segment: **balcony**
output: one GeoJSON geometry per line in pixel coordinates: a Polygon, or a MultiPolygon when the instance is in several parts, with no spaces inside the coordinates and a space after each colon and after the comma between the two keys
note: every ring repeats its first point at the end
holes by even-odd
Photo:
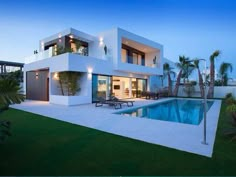
{"type": "Polygon", "coordinates": [[[152,46],[137,42],[126,38],[122,38],[121,51],[120,55],[120,59],[117,65],[117,70],[123,71],[126,72],[130,72],[144,74],[161,74],[162,71],[161,62],[162,55],[161,48],[155,47],[157,46],[152,46]]]}
{"type": "Polygon", "coordinates": [[[72,53],[84,56],[88,56],[88,52],[87,48],[82,47],[78,50],[74,52],[73,49],[74,48],[68,49],[59,49],[54,47],[50,47],[46,50],[45,50],[24,58],[25,64],[31,63],[37,61],[41,60],[55,56],[65,53],[72,53]]]}

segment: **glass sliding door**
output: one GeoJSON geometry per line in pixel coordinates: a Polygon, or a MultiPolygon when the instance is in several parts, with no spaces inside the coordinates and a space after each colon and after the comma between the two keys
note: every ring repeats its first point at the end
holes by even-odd
{"type": "Polygon", "coordinates": [[[137,92],[136,97],[139,97],[137,98],[141,97],[141,93],[147,91],[147,80],[145,79],[137,79],[137,92]]]}
{"type": "Polygon", "coordinates": [[[92,101],[94,102],[98,100],[98,97],[101,97],[105,99],[109,99],[109,97],[111,94],[111,84],[112,86],[111,76],[95,75],[95,73],[92,77],[92,101]]]}

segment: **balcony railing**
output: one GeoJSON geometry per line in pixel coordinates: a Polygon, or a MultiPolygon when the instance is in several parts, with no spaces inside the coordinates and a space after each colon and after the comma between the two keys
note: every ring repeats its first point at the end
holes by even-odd
{"type": "Polygon", "coordinates": [[[134,62],[132,57],[128,57],[128,61],[125,62],[123,61],[125,63],[136,65],[147,67],[155,68],[159,68],[160,66],[160,60],[157,60],[154,64],[152,59],[145,59],[145,63],[141,63],[143,62],[139,59],[139,61],[134,62]]]}
{"type": "Polygon", "coordinates": [[[72,53],[84,56],[88,56],[88,50],[85,48],[83,48],[77,51],[78,52],[73,52],[69,50],[65,50],[58,52],[60,51],[56,51],[54,47],[50,47],[49,49],[43,51],[36,54],[34,54],[28,57],[25,57],[24,60],[26,64],[37,61],[48,58],[58,55],[69,52],[70,53],[72,53]]]}
{"type": "Polygon", "coordinates": [[[24,60],[26,64],[37,61],[44,59],[49,58],[53,56],[53,47],[51,47],[47,50],[43,51],[36,54],[34,54],[28,57],[25,57],[24,60]]]}

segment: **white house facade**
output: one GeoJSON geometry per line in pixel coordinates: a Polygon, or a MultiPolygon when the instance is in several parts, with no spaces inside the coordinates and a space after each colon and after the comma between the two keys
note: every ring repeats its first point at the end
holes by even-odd
{"type": "Polygon", "coordinates": [[[111,95],[121,98],[134,98],[139,97],[141,92],[148,91],[152,89],[153,84],[157,84],[156,81],[157,76],[163,74],[163,69],[162,65],[165,60],[163,57],[163,46],[160,44],[147,39],[119,28],[114,29],[101,33],[97,36],[93,36],[71,28],[39,41],[39,51],[32,56],[26,58],[26,63],[24,66],[24,88],[27,99],[48,101],[53,104],[72,105],[85,104],[95,102],[99,96],[107,98],[111,95]],[[67,95],[62,93],[60,86],[59,74],[66,71],[80,72],[80,76],[78,83],[80,88],[75,95],[67,95]],[[69,51],[70,52],[59,52],[62,48],[69,51]]]}

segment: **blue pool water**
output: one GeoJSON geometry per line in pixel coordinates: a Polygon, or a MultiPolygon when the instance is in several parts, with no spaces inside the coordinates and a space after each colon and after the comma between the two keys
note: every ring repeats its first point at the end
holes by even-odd
{"type": "MultiPolygon", "coordinates": [[[[167,121],[182,123],[188,124],[199,125],[203,117],[204,108],[204,104],[202,100],[193,100],[179,99],[176,99],[172,100],[143,107],[119,112],[115,114],[119,114],[127,116],[144,118],[151,119],[167,121]]],[[[213,101],[207,101],[207,111],[209,110],[213,103],[213,101]]]]}

